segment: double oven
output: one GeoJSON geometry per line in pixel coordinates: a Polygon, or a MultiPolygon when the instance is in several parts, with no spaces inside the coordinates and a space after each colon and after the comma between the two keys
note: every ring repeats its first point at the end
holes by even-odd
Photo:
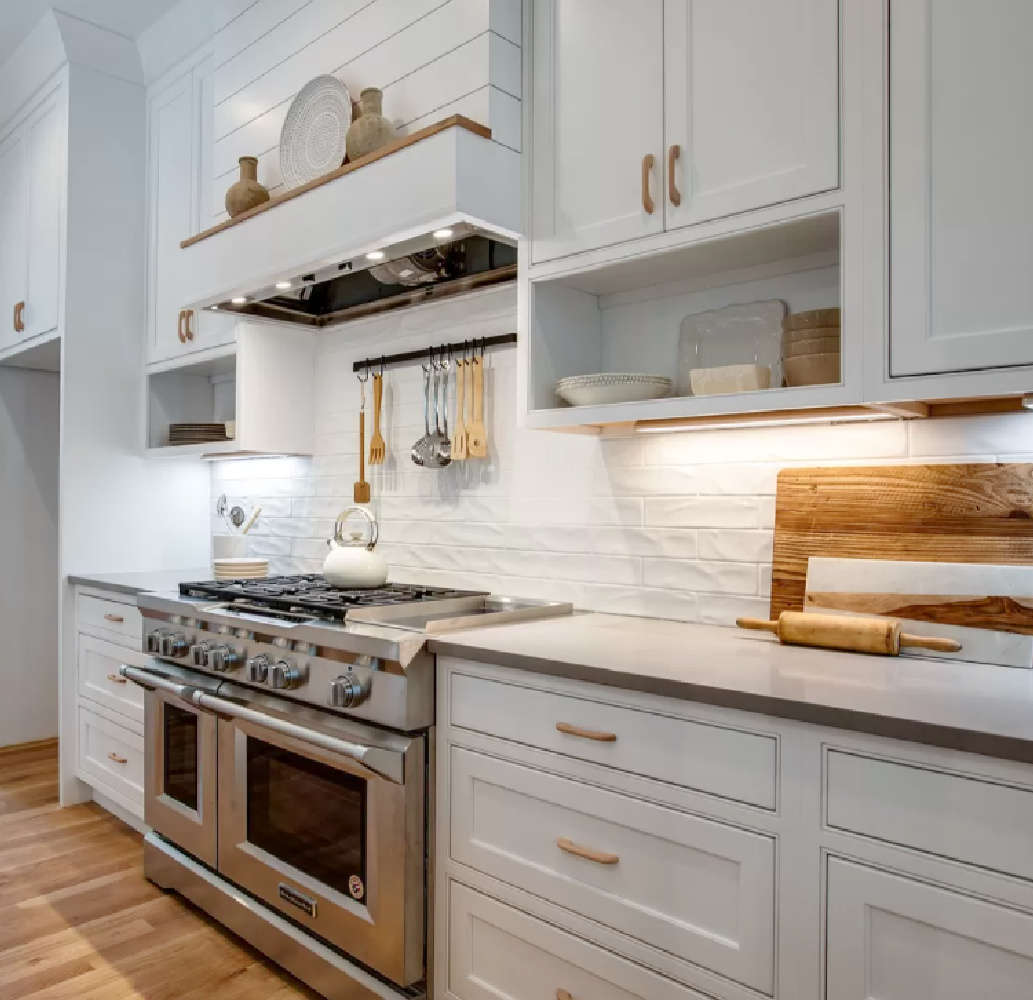
{"type": "Polygon", "coordinates": [[[145,817],[153,846],[187,855],[212,885],[224,880],[227,894],[238,893],[279,915],[289,925],[351,959],[374,978],[418,995],[426,978],[427,871],[426,863],[428,731],[400,733],[155,659],[145,667],[122,667],[124,676],[146,689],[146,736],[145,817]]]}

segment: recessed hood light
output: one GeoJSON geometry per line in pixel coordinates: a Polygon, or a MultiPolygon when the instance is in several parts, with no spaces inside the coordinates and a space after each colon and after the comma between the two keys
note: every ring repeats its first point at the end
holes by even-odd
{"type": "Polygon", "coordinates": [[[450,228],[443,228],[434,231],[432,234],[433,238],[437,240],[446,240],[451,238],[453,234],[453,230],[450,228]]]}
{"type": "Polygon", "coordinates": [[[286,291],[292,288],[292,281],[281,281],[277,282],[275,286],[277,290],[286,291]]]}
{"type": "Polygon", "coordinates": [[[234,305],[244,305],[248,301],[246,297],[239,296],[231,298],[231,303],[234,305]]]}
{"type": "Polygon", "coordinates": [[[367,253],[366,255],[366,259],[372,261],[379,261],[383,259],[385,255],[384,251],[380,250],[375,250],[367,253]]]}

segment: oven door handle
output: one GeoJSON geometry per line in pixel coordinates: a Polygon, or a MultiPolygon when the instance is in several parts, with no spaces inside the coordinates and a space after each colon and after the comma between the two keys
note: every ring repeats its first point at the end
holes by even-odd
{"type": "Polygon", "coordinates": [[[196,690],[188,685],[182,684],[146,670],[122,663],[118,671],[121,676],[148,690],[159,690],[175,696],[187,704],[193,703],[196,690]]]}
{"type": "Polygon", "coordinates": [[[357,743],[319,732],[248,707],[201,691],[194,691],[193,703],[200,708],[207,709],[217,714],[246,722],[348,758],[373,774],[397,784],[404,784],[404,754],[398,751],[357,743]]]}

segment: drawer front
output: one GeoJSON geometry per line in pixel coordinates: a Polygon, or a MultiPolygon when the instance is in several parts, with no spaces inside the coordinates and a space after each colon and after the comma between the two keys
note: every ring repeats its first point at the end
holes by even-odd
{"type": "Polygon", "coordinates": [[[144,741],[141,737],[79,706],[79,770],[108,788],[117,792],[138,810],[138,815],[143,816],[144,804],[144,741]]]}
{"type": "Polygon", "coordinates": [[[767,994],[773,991],[775,850],[772,838],[464,749],[450,750],[451,855],[454,860],[568,908],[634,938],[767,994]]]}
{"type": "Polygon", "coordinates": [[[79,627],[102,630],[126,640],[126,644],[134,648],[141,648],[142,640],[142,617],[137,607],[133,604],[127,604],[95,597],[80,593],[77,602],[77,618],[79,627]]]}
{"type": "Polygon", "coordinates": [[[1033,994],[1033,916],[936,886],[833,858],[828,863],[826,1000],[952,1000],[1028,1000],[1033,994]]]}
{"type": "Polygon", "coordinates": [[[548,1000],[569,996],[574,1000],[704,1000],[703,996],[475,891],[451,881],[448,887],[449,918],[448,993],[463,1000],[548,1000]]]}
{"type": "Polygon", "coordinates": [[[457,673],[451,675],[450,698],[451,723],[456,726],[514,741],[770,810],[776,809],[778,749],[776,738],[548,692],[457,673]]]}
{"type": "Polygon", "coordinates": [[[144,720],[144,692],[142,688],[127,681],[119,675],[119,668],[124,663],[142,666],[147,661],[145,655],[88,635],[80,634],[78,641],[78,671],[80,695],[142,725],[144,720]]]}
{"type": "Polygon", "coordinates": [[[914,764],[893,762],[830,749],[826,757],[826,823],[832,828],[871,837],[908,848],[1033,880],[1033,791],[990,781],[945,773],[914,764]]]}

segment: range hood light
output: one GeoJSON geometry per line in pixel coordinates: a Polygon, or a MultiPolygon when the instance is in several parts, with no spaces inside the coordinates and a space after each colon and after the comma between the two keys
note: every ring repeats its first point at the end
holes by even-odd
{"type": "Polygon", "coordinates": [[[435,240],[449,240],[453,235],[453,230],[450,228],[444,228],[433,231],[432,235],[435,240]]]}
{"type": "Polygon", "coordinates": [[[247,304],[248,298],[241,296],[231,298],[231,304],[236,305],[242,305],[247,304]]]}
{"type": "Polygon", "coordinates": [[[282,291],[286,291],[292,288],[292,281],[280,281],[275,284],[275,289],[282,291]]]}
{"type": "Polygon", "coordinates": [[[385,252],[381,250],[374,250],[366,253],[366,259],[370,261],[379,261],[385,258],[385,252]]]}

